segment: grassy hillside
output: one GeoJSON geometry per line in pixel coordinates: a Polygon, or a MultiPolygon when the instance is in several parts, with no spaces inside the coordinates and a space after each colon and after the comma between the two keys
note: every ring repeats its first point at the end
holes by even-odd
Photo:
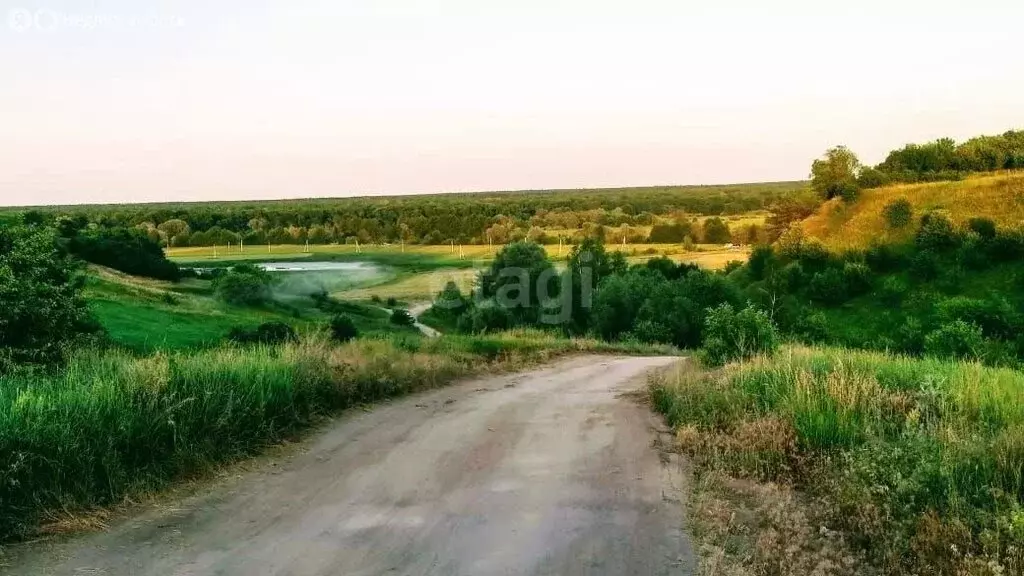
{"type": "Polygon", "coordinates": [[[958,226],[973,217],[988,217],[1001,226],[1024,226],[1024,171],[976,175],[960,181],[897,185],[863,191],[855,203],[848,205],[839,198],[826,202],[818,212],[803,222],[802,227],[807,235],[821,240],[829,247],[838,250],[864,248],[875,242],[900,242],[910,239],[914,234],[919,217],[928,211],[941,210],[958,226]],[[898,230],[890,229],[883,215],[883,209],[890,201],[904,197],[913,205],[914,224],[898,230]]]}
{"type": "MultiPolygon", "coordinates": [[[[85,294],[91,309],[114,343],[139,352],[205,348],[221,342],[233,327],[250,329],[264,322],[281,321],[301,330],[324,325],[328,319],[327,315],[314,308],[312,300],[307,298],[287,298],[265,308],[251,308],[232,306],[218,300],[209,281],[194,279],[173,283],[130,276],[103,267],[93,266],[89,270],[85,294]]],[[[371,306],[346,303],[346,314],[350,316],[362,334],[375,334],[401,331],[413,333],[414,329],[395,326],[389,322],[388,313],[371,306]]],[[[289,277],[281,288],[287,288],[287,282],[297,281],[289,277]]],[[[293,277],[311,275],[292,273],[293,277]]]]}

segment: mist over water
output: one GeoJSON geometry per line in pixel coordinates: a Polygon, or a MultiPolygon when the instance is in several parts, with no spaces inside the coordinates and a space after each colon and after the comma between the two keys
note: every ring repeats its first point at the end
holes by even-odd
{"type": "Polygon", "coordinates": [[[331,293],[353,288],[371,282],[384,279],[387,275],[385,269],[376,264],[364,262],[265,262],[257,265],[273,274],[277,280],[273,287],[273,297],[277,300],[284,301],[308,298],[311,294],[324,291],[331,293]]]}

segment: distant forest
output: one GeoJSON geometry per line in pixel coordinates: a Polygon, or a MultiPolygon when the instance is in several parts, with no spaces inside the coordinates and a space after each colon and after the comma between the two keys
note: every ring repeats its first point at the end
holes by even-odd
{"type": "Polygon", "coordinates": [[[671,221],[682,215],[736,215],[812,196],[806,182],[779,182],[773,183],[712,186],[680,186],[579,190],[564,190],[241,202],[232,202],[59,206],[28,209],[30,220],[51,221],[69,237],[73,230],[133,228],[166,246],[201,246],[249,243],[301,244],[398,242],[436,244],[452,242],[469,244],[498,243],[539,235],[542,230],[595,230],[605,227],[653,226],[665,216],[671,221]]]}
{"type": "MultiPolygon", "coordinates": [[[[1009,131],[1001,135],[976,137],[958,144],[948,137],[923,144],[910,144],[890,152],[884,161],[874,167],[862,166],[854,153],[842,146],[831,149],[812,166],[810,183],[800,181],[711,186],[669,186],[632,188],[503,192],[239,202],[59,206],[27,209],[28,219],[55,225],[65,237],[73,237],[78,231],[128,229],[165,247],[225,245],[230,244],[326,244],[335,243],[500,244],[523,239],[540,242],[579,241],[588,237],[603,237],[607,228],[630,242],[729,241],[730,231],[715,221],[696,230],[694,216],[730,216],[761,210],[773,212],[763,230],[754,224],[732,234],[743,244],[771,241],[792,222],[810,214],[819,200],[839,196],[852,200],[859,189],[880,187],[890,183],[954,180],[974,172],[1024,168],[1024,131],[1009,131]]],[[[0,222],[20,219],[25,210],[0,211],[0,222]]]]}

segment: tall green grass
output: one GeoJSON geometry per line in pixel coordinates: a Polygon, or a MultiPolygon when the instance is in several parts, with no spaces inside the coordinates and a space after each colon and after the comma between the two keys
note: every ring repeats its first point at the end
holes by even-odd
{"type": "Polygon", "coordinates": [[[593,341],[560,339],[541,332],[517,332],[476,338],[463,336],[428,339],[413,335],[358,340],[337,347],[316,334],[282,347],[226,347],[190,352],[172,352],[140,357],[123,352],[85,351],[72,358],[67,366],[57,373],[21,373],[0,375],[0,539],[16,538],[31,533],[41,521],[58,519],[67,513],[117,502],[125,496],[158,488],[171,480],[200,473],[215,464],[250,455],[305,428],[323,416],[346,407],[440,386],[469,373],[509,368],[573,351],[622,351],[646,353],[664,351],[639,345],[615,347],[593,341]]]}
{"type": "Polygon", "coordinates": [[[834,526],[841,528],[887,573],[987,574],[988,567],[1001,567],[1007,574],[1024,571],[1024,373],[961,362],[911,358],[840,349],[792,347],[772,358],[762,358],[709,373],[690,366],[653,383],[654,404],[665,414],[701,467],[722,469],[741,477],[795,483],[825,503],[825,515],[834,526]]]}

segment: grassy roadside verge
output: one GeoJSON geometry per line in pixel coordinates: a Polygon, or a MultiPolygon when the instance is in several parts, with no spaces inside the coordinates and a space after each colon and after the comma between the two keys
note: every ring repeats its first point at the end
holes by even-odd
{"type": "Polygon", "coordinates": [[[693,518],[705,552],[702,569],[704,574],[1018,574],[1024,572],[1024,373],[959,362],[914,359],[840,349],[788,347],[771,359],[762,358],[712,371],[686,365],[652,383],[653,401],[676,431],[679,446],[693,458],[696,476],[693,518]]]}
{"type": "Polygon", "coordinates": [[[668,350],[639,345],[616,346],[589,340],[566,340],[533,331],[478,337],[452,336],[432,339],[410,336],[363,339],[337,346],[316,335],[279,347],[225,347],[189,352],[173,352],[141,357],[122,352],[82,351],[60,373],[0,375],[0,540],[30,536],[42,526],[81,511],[116,503],[129,496],[156,490],[174,480],[202,474],[217,465],[251,455],[314,424],[323,417],[349,407],[444,385],[466,375],[512,369],[574,352],[664,353],[668,350]]]}

